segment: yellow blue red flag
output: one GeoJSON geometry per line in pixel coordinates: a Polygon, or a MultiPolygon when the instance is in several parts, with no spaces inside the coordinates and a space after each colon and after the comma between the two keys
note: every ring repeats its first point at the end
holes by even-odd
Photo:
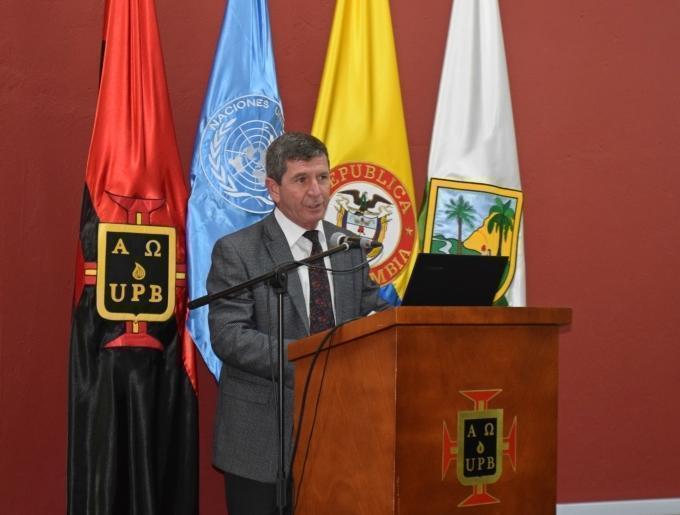
{"type": "Polygon", "coordinates": [[[381,285],[383,297],[394,304],[398,304],[406,286],[419,244],[412,173],[403,110],[389,4],[388,0],[338,0],[336,8],[312,130],[313,134],[326,143],[330,154],[332,192],[326,219],[361,235],[382,241],[383,249],[375,249],[368,254],[372,278],[381,285]]]}

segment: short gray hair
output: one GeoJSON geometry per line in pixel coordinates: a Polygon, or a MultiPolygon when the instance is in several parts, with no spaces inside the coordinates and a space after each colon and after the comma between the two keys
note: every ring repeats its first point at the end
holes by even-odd
{"type": "Polygon", "coordinates": [[[287,161],[308,161],[316,157],[324,156],[329,160],[327,148],[322,141],[312,135],[300,132],[286,132],[274,140],[268,147],[265,160],[266,166],[266,175],[276,181],[279,185],[287,169],[287,161]]]}

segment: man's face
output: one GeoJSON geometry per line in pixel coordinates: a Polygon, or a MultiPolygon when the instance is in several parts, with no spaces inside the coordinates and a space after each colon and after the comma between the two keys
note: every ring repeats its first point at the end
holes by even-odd
{"type": "Polygon", "coordinates": [[[306,161],[299,160],[287,161],[287,168],[281,180],[281,185],[267,176],[266,185],[272,198],[279,208],[291,221],[308,230],[313,230],[324,215],[328,204],[330,193],[330,173],[327,158],[323,156],[318,156],[306,161]]]}

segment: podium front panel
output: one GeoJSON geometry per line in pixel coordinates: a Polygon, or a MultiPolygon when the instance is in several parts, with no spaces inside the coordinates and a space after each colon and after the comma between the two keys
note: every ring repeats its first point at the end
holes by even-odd
{"type": "Polygon", "coordinates": [[[544,515],[554,513],[556,500],[557,346],[557,331],[551,327],[503,326],[449,326],[429,327],[405,326],[398,329],[397,452],[398,514],[451,514],[455,513],[544,515]]]}

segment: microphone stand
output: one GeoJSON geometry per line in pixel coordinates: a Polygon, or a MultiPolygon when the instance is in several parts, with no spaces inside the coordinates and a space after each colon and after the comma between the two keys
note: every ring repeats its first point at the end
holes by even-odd
{"type": "Polygon", "coordinates": [[[277,475],[277,502],[279,515],[283,515],[285,506],[287,502],[287,496],[285,466],[284,393],[284,332],[283,297],[286,292],[288,273],[300,266],[309,264],[336,253],[349,250],[352,246],[347,241],[323,252],[312,255],[303,260],[286,263],[278,266],[270,272],[261,275],[224,290],[198,298],[188,303],[188,308],[192,310],[205,305],[217,299],[230,296],[257,284],[268,281],[277,295],[277,310],[278,328],[277,335],[278,369],[279,378],[277,396],[279,431],[279,459],[277,475]]]}

